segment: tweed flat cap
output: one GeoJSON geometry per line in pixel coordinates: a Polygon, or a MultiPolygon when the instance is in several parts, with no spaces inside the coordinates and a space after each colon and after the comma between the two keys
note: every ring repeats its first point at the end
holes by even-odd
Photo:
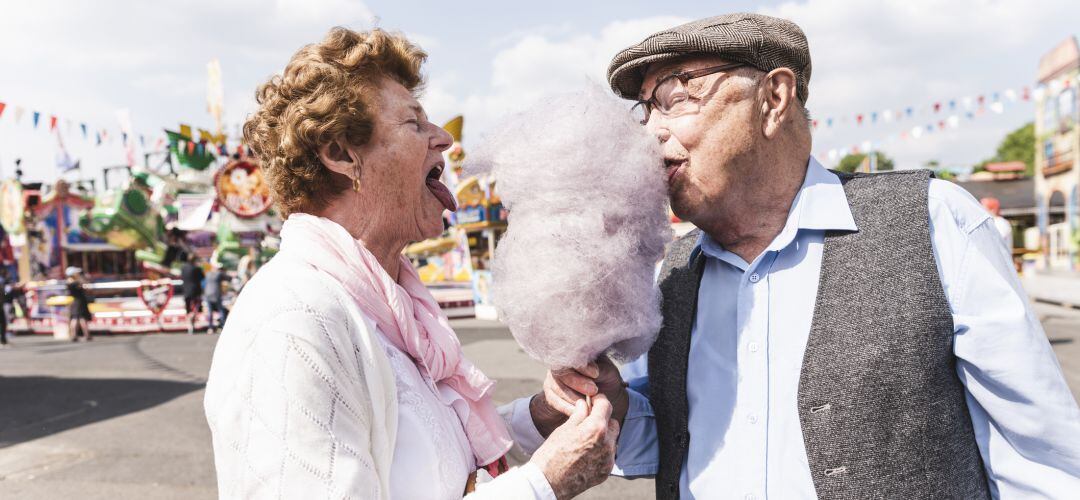
{"type": "Polygon", "coordinates": [[[811,74],[811,61],[808,43],[803,31],[791,21],[758,14],[736,13],[699,20],[658,32],[617,54],[608,67],[608,82],[616,94],[627,99],[636,99],[649,64],[669,60],[683,55],[704,53],[718,56],[727,61],[743,63],[766,72],[781,67],[789,68],[795,73],[797,80],[797,96],[805,104],[808,98],[808,85],[811,74]]]}

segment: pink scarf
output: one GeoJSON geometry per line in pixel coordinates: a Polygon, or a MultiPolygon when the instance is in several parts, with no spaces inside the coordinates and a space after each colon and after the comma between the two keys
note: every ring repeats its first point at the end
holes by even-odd
{"type": "Polygon", "coordinates": [[[463,424],[475,458],[480,466],[486,466],[501,459],[512,445],[508,432],[491,399],[494,383],[463,356],[460,343],[434,298],[420,280],[410,261],[402,256],[398,283],[393,280],[361,241],[353,239],[345,229],[331,220],[306,214],[292,214],[283,225],[281,250],[328,274],[345,288],[361,310],[376,323],[386,339],[399,349],[411,356],[422,372],[437,382],[445,383],[465,399],[469,407],[469,416],[463,424]]]}

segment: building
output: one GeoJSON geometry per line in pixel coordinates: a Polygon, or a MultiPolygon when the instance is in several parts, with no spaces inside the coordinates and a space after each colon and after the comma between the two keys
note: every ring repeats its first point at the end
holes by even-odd
{"type": "Polygon", "coordinates": [[[1034,177],[1023,177],[1024,162],[1015,162],[1019,164],[1007,170],[1001,167],[996,167],[997,173],[988,169],[986,174],[977,177],[973,175],[971,179],[957,183],[977,199],[990,198],[996,199],[1000,203],[1001,215],[1012,224],[1013,234],[1012,247],[1015,253],[1023,253],[1025,245],[1024,235],[1026,230],[1035,226],[1037,221],[1037,209],[1035,200],[1034,177]],[[1017,174],[1015,168],[1020,168],[1017,174]]]}
{"type": "Polygon", "coordinates": [[[1077,270],[1077,237],[1080,224],[1080,130],[1078,126],[1078,95],[1077,88],[1080,83],[1080,48],[1075,37],[1070,36],[1041,58],[1038,70],[1038,86],[1035,93],[1036,115],[1035,195],[1037,208],[1037,223],[1044,255],[1039,267],[1052,270],[1077,270]]]}

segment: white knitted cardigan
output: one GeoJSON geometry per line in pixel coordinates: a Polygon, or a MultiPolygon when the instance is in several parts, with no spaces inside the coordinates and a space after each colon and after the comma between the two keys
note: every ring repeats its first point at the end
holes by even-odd
{"type": "MultiPolygon", "coordinates": [[[[398,408],[395,376],[372,324],[349,299],[341,285],[309,266],[281,254],[263,267],[245,288],[234,307],[216,347],[205,394],[205,409],[212,436],[220,498],[343,498],[390,499],[390,475],[396,437],[398,408]]],[[[534,498],[534,484],[543,475],[529,467],[509,471],[468,498],[534,498]]]]}

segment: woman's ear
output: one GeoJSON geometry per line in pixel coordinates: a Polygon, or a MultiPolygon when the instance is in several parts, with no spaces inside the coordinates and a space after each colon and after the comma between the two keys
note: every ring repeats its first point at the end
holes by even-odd
{"type": "Polygon", "coordinates": [[[319,160],[329,169],[334,172],[345,176],[351,179],[355,176],[356,169],[359,165],[359,160],[351,150],[343,138],[339,138],[319,146],[318,156],[319,160]]]}

